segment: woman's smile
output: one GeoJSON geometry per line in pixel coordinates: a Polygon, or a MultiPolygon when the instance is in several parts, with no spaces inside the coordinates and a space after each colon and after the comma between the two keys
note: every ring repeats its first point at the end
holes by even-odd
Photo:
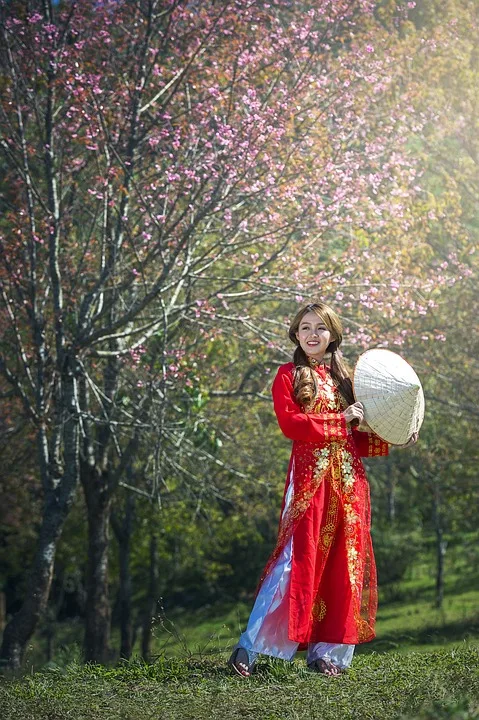
{"type": "Polygon", "coordinates": [[[315,312],[309,312],[303,318],[299,326],[296,336],[299,343],[306,355],[320,361],[324,355],[327,348],[331,340],[331,334],[324,322],[315,312]]]}

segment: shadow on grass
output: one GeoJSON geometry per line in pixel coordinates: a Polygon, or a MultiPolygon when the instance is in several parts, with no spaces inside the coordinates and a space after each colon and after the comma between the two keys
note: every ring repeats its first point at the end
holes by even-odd
{"type": "Polygon", "coordinates": [[[405,632],[391,632],[382,635],[371,642],[358,646],[357,651],[362,654],[369,654],[373,652],[384,653],[398,648],[404,645],[437,645],[474,639],[479,639],[479,614],[475,618],[446,623],[440,626],[432,625],[405,632]]]}
{"type": "MultiPolygon", "coordinates": [[[[435,578],[431,575],[426,583],[419,585],[412,585],[397,583],[393,583],[389,585],[384,585],[379,587],[379,599],[380,605],[385,607],[399,603],[413,603],[423,601],[434,603],[435,599],[435,578]]],[[[474,574],[459,578],[451,578],[446,581],[445,588],[445,594],[446,598],[461,595],[471,591],[476,591],[479,586],[479,574],[474,574]]]]}

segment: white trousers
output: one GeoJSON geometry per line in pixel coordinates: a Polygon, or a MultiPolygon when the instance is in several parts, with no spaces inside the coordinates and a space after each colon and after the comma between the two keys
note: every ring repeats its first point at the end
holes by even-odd
{"type": "MultiPolygon", "coordinates": [[[[299,644],[288,638],[289,613],[289,593],[293,539],[291,538],[270,572],[263,582],[259,591],[246,628],[235,647],[241,647],[248,651],[250,665],[252,665],[260,653],[288,660],[293,659],[299,644]]],[[[318,642],[308,644],[307,664],[319,659],[328,660],[341,669],[349,667],[352,661],[355,647],[354,645],[318,642]]],[[[292,480],[293,472],[291,471],[283,516],[291,500],[293,488],[292,480]]]]}

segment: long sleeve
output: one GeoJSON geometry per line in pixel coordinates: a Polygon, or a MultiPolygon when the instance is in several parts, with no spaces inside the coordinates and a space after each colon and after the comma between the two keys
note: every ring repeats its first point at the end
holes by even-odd
{"type": "Polygon", "coordinates": [[[353,438],[360,457],[372,457],[387,456],[389,453],[389,447],[388,443],[384,441],[372,432],[363,432],[353,428],[353,438]]]}
{"type": "Polygon", "coordinates": [[[292,440],[311,442],[322,444],[347,438],[349,433],[346,421],[340,412],[322,413],[304,413],[294,398],[293,386],[291,370],[292,364],[284,366],[280,367],[273,383],[272,389],[274,408],[279,426],[285,436],[292,440]]]}

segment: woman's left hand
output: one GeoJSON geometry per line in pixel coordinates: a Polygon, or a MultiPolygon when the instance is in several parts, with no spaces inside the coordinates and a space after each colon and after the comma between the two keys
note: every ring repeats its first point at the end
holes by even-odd
{"type": "Polygon", "coordinates": [[[406,443],[399,445],[395,446],[402,449],[407,448],[413,445],[417,442],[419,436],[418,432],[414,432],[406,443]]]}

